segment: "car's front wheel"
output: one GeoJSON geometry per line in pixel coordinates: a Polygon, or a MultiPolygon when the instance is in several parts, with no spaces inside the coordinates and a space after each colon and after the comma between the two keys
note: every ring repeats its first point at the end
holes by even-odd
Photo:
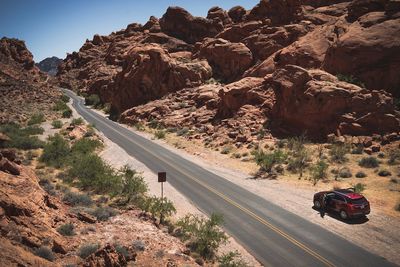
{"type": "Polygon", "coordinates": [[[348,213],[347,215],[346,211],[342,210],[341,209],[340,214],[341,219],[345,220],[348,219],[348,213]]]}
{"type": "Polygon", "coordinates": [[[317,200],[315,200],[314,203],[314,207],[317,209],[321,209],[321,202],[317,200]]]}

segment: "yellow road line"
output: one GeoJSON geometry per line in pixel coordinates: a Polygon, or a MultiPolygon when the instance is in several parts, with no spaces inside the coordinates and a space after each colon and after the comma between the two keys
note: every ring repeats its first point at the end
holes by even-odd
{"type": "MultiPolygon", "coordinates": [[[[292,237],[275,226],[269,222],[248,209],[242,206],[227,196],[194,177],[190,174],[172,165],[157,155],[150,151],[145,147],[135,141],[130,137],[124,134],[113,128],[106,123],[103,124],[115,132],[126,138],[162,162],[163,162],[179,172],[180,172],[192,180],[196,182],[207,189],[220,197],[230,204],[236,207],[241,210],[272,230],[303,250],[322,262],[327,266],[334,267],[335,265],[331,262],[299,241],[292,237]]],[[[96,119],[98,119],[88,112],[86,113],[96,119]]]]}

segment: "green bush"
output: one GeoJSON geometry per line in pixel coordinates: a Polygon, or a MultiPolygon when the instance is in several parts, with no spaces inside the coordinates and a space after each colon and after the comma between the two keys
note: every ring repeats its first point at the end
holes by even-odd
{"type": "Polygon", "coordinates": [[[306,142],[306,138],[305,135],[301,135],[301,136],[289,138],[287,141],[287,148],[293,152],[295,154],[300,153],[303,149],[304,151],[304,146],[306,142]]]}
{"type": "Polygon", "coordinates": [[[166,133],[164,130],[157,130],[154,135],[157,139],[165,139],[166,133]]]}
{"type": "Polygon", "coordinates": [[[351,151],[351,154],[362,154],[363,152],[364,147],[362,146],[364,145],[360,144],[358,145],[357,145],[354,147],[353,148],[351,151]]]}
{"type": "Polygon", "coordinates": [[[90,96],[85,97],[85,105],[87,105],[97,107],[101,104],[100,97],[96,94],[91,94],[93,95],[88,95],[90,96]]]}
{"type": "Polygon", "coordinates": [[[52,123],[53,128],[57,129],[62,128],[63,124],[60,120],[54,120],[52,123]]]}
{"type": "Polygon", "coordinates": [[[390,175],[392,175],[390,171],[383,169],[384,170],[379,170],[378,175],[382,177],[392,176],[390,175]]]}
{"type": "Polygon", "coordinates": [[[297,173],[298,171],[299,175],[299,178],[301,178],[303,174],[304,169],[308,166],[309,154],[308,150],[304,147],[296,151],[296,152],[292,158],[290,158],[288,164],[287,169],[292,172],[297,173]]]}
{"type": "Polygon", "coordinates": [[[62,102],[67,103],[69,102],[70,98],[69,96],[63,94],[60,99],[61,99],[62,102]]]}
{"type": "Polygon", "coordinates": [[[91,211],[89,213],[97,218],[98,221],[107,221],[109,218],[114,216],[118,214],[116,210],[110,207],[106,206],[107,207],[98,207],[91,211]]]}
{"type": "Polygon", "coordinates": [[[34,113],[28,122],[28,125],[34,125],[39,124],[45,121],[45,119],[44,114],[40,113],[36,113],[35,115],[34,113]]]}
{"type": "Polygon", "coordinates": [[[72,145],[71,150],[71,151],[74,157],[75,156],[79,157],[83,154],[88,154],[92,153],[98,148],[102,146],[102,144],[100,141],[87,138],[81,138],[72,145]]]}
{"type": "Polygon", "coordinates": [[[64,236],[71,236],[75,235],[74,229],[74,225],[70,223],[66,223],[68,224],[64,224],[57,228],[57,232],[64,236]]]}
{"type": "Polygon", "coordinates": [[[364,172],[360,171],[356,173],[355,177],[358,178],[365,178],[367,176],[364,172]]]}
{"type": "Polygon", "coordinates": [[[7,124],[0,125],[0,131],[9,137],[10,141],[5,142],[3,146],[6,147],[21,149],[25,150],[41,148],[44,144],[44,142],[40,140],[35,136],[30,136],[43,133],[43,129],[39,127],[35,126],[29,126],[22,129],[19,124],[11,123],[7,124]]]}
{"type": "Polygon", "coordinates": [[[79,257],[81,257],[83,259],[87,258],[89,256],[95,252],[100,248],[100,245],[95,243],[96,244],[90,243],[89,244],[85,244],[80,247],[78,253],[79,257]]]}
{"type": "Polygon", "coordinates": [[[117,244],[113,247],[115,247],[115,249],[117,252],[118,253],[124,256],[126,260],[130,255],[130,254],[127,248],[127,247],[117,244]]]}
{"type": "Polygon", "coordinates": [[[264,151],[260,149],[261,150],[256,150],[252,152],[253,155],[258,166],[260,166],[260,169],[267,172],[271,171],[272,167],[276,164],[281,164],[286,160],[287,156],[283,151],[279,149],[271,153],[264,152],[264,151]]]}
{"type": "Polygon", "coordinates": [[[359,162],[359,166],[367,168],[374,168],[379,167],[379,162],[376,158],[372,156],[367,156],[369,157],[363,157],[359,162]]]}
{"type": "Polygon", "coordinates": [[[77,125],[81,125],[85,122],[84,121],[81,117],[77,118],[74,118],[71,123],[71,125],[75,126],[77,125]]]}
{"type": "Polygon", "coordinates": [[[393,149],[389,151],[389,155],[388,164],[393,165],[398,164],[400,160],[400,149],[393,149]]]}
{"type": "Polygon", "coordinates": [[[72,115],[72,111],[69,107],[68,109],[63,110],[62,115],[63,118],[70,118],[72,115]]]}
{"type": "Polygon", "coordinates": [[[169,217],[175,213],[176,213],[176,210],[172,202],[166,198],[162,198],[154,196],[150,197],[148,197],[144,198],[142,202],[140,203],[140,207],[143,211],[148,212],[152,215],[153,218],[160,218],[160,222],[162,223],[164,219],[169,217]]]}
{"type": "Polygon", "coordinates": [[[228,154],[232,151],[233,147],[229,145],[225,146],[224,146],[221,151],[221,154],[228,154]]]}
{"type": "Polygon", "coordinates": [[[362,183],[358,183],[353,186],[354,187],[354,191],[357,193],[362,193],[365,189],[366,185],[362,183]]]}
{"type": "Polygon", "coordinates": [[[218,257],[218,266],[221,267],[248,267],[249,265],[244,261],[240,257],[240,255],[238,251],[232,251],[227,253],[226,253],[218,257]]]}
{"type": "Polygon", "coordinates": [[[119,172],[122,173],[123,177],[120,189],[116,193],[116,195],[120,196],[125,198],[127,203],[131,202],[135,202],[140,199],[145,195],[148,190],[148,187],[145,181],[143,176],[138,173],[127,166],[124,166],[119,172]]]}
{"type": "Polygon", "coordinates": [[[111,113],[111,109],[112,107],[111,103],[105,103],[103,109],[103,110],[105,114],[109,114],[111,113]]]}
{"type": "Polygon", "coordinates": [[[347,145],[340,144],[336,144],[334,145],[333,145],[329,152],[330,157],[331,161],[338,163],[344,163],[346,160],[347,162],[346,154],[350,153],[349,152],[349,146],[347,145]]]}
{"type": "Polygon", "coordinates": [[[70,148],[68,143],[61,135],[57,134],[53,135],[55,136],[50,136],[47,143],[46,143],[44,147],[43,152],[39,160],[49,166],[53,166],[54,167],[59,168],[65,165],[66,163],[67,158],[70,152],[70,148]]]}
{"type": "Polygon", "coordinates": [[[40,246],[42,247],[37,248],[34,252],[35,255],[52,262],[55,258],[52,251],[49,247],[44,246],[40,246]]]}
{"type": "Polygon", "coordinates": [[[319,160],[316,164],[312,166],[310,170],[311,176],[311,177],[313,180],[315,186],[318,181],[327,177],[327,173],[328,165],[325,161],[321,160],[319,160]]]}
{"type": "Polygon", "coordinates": [[[220,228],[223,223],[223,219],[222,215],[215,214],[213,213],[209,219],[204,218],[194,215],[187,215],[183,218],[178,221],[177,225],[181,230],[181,235],[180,237],[184,240],[191,240],[191,249],[202,256],[205,259],[212,259],[215,255],[217,249],[222,243],[226,242],[227,238],[224,232],[220,228]]]}
{"type": "Polygon", "coordinates": [[[69,191],[65,193],[62,200],[66,203],[72,206],[89,206],[93,205],[93,201],[89,195],[85,194],[77,193],[69,191]]]}
{"type": "Polygon", "coordinates": [[[69,108],[65,101],[61,100],[57,101],[53,107],[53,110],[56,111],[61,111],[68,110],[69,108]]]}
{"type": "Polygon", "coordinates": [[[161,126],[159,121],[155,119],[153,119],[148,122],[148,126],[153,129],[161,128],[159,127],[161,126]]]}
{"type": "Polygon", "coordinates": [[[338,176],[342,178],[348,178],[352,177],[352,174],[350,169],[346,167],[342,167],[344,168],[340,168],[338,172],[338,176]]]}
{"type": "Polygon", "coordinates": [[[144,124],[142,122],[138,122],[134,124],[135,129],[139,131],[144,131],[145,129],[144,124]]]}
{"type": "Polygon", "coordinates": [[[183,127],[185,128],[180,129],[176,132],[177,136],[186,136],[188,133],[190,129],[187,127],[183,127]]]}

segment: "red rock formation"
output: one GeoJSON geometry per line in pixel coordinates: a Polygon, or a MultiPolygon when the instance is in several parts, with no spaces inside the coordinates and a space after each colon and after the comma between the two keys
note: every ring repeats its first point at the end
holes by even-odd
{"type": "Polygon", "coordinates": [[[25,69],[31,69],[34,67],[34,63],[32,54],[30,52],[26,47],[24,41],[23,41],[16,39],[11,39],[4,37],[0,40],[0,53],[1,53],[7,57],[23,65],[25,69]]]}
{"type": "Polygon", "coordinates": [[[189,44],[193,44],[201,40],[206,37],[212,37],[219,33],[219,32],[223,30],[223,25],[221,21],[202,18],[200,17],[194,17],[188,12],[184,9],[179,7],[169,7],[166,12],[160,20],[161,30],[167,34],[183,40],[189,44]]]}
{"type": "Polygon", "coordinates": [[[251,66],[253,62],[253,58],[250,49],[246,47],[243,43],[232,43],[226,40],[222,39],[218,39],[206,38],[201,44],[199,48],[198,47],[199,52],[194,56],[200,58],[205,58],[209,63],[212,66],[214,74],[220,77],[226,81],[231,81],[236,79],[246,70],[251,66]]]}
{"type": "Polygon", "coordinates": [[[234,6],[236,7],[232,7],[228,12],[229,17],[231,18],[233,22],[237,23],[243,21],[245,14],[246,16],[246,11],[243,7],[239,6],[234,6]]]}
{"type": "Polygon", "coordinates": [[[127,262],[124,256],[116,251],[114,247],[108,244],[107,245],[89,256],[81,266],[86,267],[106,267],[110,266],[115,267],[120,267],[127,266],[127,262]]]}
{"type": "Polygon", "coordinates": [[[297,20],[301,9],[300,0],[261,0],[259,4],[254,7],[249,13],[246,18],[248,20],[262,20],[269,19],[273,25],[286,24],[297,20]]]}

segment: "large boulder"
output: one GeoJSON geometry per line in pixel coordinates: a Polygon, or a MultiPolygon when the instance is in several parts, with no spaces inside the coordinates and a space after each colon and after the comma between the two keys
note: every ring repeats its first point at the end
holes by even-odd
{"type": "Polygon", "coordinates": [[[207,16],[207,19],[213,20],[217,22],[221,22],[224,26],[229,25],[233,22],[232,21],[227,12],[223,9],[219,7],[211,7],[213,8],[209,9],[207,16]]]}
{"type": "Polygon", "coordinates": [[[167,34],[183,40],[189,44],[193,44],[201,40],[206,37],[212,37],[219,33],[219,32],[223,30],[223,24],[221,21],[192,16],[189,12],[182,8],[178,7],[169,7],[166,12],[160,20],[160,25],[163,32],[167,34]]]}
{"type": "Polygon", "coordinates": [[[269,19],[273,25],[287,24],[297,20],[301,11],[301,4],[300,0],[261,0],[260,3],[255,6],[249,13],[246,18],[248,20],[260,20],[269,19]]]}
{"type": "Polygon", "coordinates": [[[347,32],[339,37],[327,50],[323,66],[324,69],[331,73],[338,74],[342,74],[356,77],[364,83],[367,88],[372,89],[385,89],[398,97],[400,96],[400,78],[399,74],[400,70],[400,37],[400,18],[392,19],[383,12],[372,12],[362,16],[348,28],[347,32]]]}
{"type": "Polygon", "coordinates": [[[139,46],[132,49],[128,54],[125,60],[124,68],[116,77],[113,83],[109,86],[112,105],[117,112],[121,112],[136,105],[142,104],[161,97],[170,92],[173,92],[186,87],[192,87],[200,84],[211,77],[212,73],[211,68],[205,60],[196,60],[192,61],[186,58],[174,58],[164,49],[158,45],[152,44],[139,46]]]}
{"type": "Polygon", "coordinates": [[[206,38],[200,46],[198,51],[197,57],[206,59],[212,67],[214,74],[220,77],[226,81],[230,81],[234,80],[242,74],[246,70],[252,65],[253,59],[251,51],[242,43],[233,43],[223,39],[206,38]]]}
{"type": "Polygon", "coordinates": [[[1,53],[7,57],[23,65],[25,69],[29,70],[33,68],[34,66],[33,56],[29,50],[27,48],[24,41],[18,40],[19,39],[9,38],[4,37],[0,39],[0,53],[1,53]]]}
{"type": "Polygon", "coordinates": [[[394,110],[393,99],[383,91],[371,91],[363,89],[355,85],[339,81],[336,77],[321,70],[309,70],[293,65],[288,65],[283,69],[279,69],[267,77],[264,85],[273,89],[275,93],[276,99],[269,116],[272,123],[272,129],[279,133],[301,134],[305,132],[309,136],[313,138],[325,138],[327,134],[334,133],[352,135],[366,135],[396,132],[400,130],[400,122],[398,113],[394,110]]]}
{"type": "MultiPolygon", "coordinates": [[[[81,266],[86,267],[90,267],[94,266],[99,267],[120,267],[127,266],[127,260],[126,260],[124,255],[116,251],[115,247],[109,244],[106,245],[106,246],[98,250],[94,253],[87,257],[83,263],[82,262],[81,266]]],[[[132,258],[135,259],[136,255],[132,258]]]]}
{"type": "Polygon", "coordinates": [[[236,23],[243,21],[244,17],[246,14],[246,9],[245,9],[241,6],[233,6],[228,12],[228,14],[232,21],[236,23]]]}

